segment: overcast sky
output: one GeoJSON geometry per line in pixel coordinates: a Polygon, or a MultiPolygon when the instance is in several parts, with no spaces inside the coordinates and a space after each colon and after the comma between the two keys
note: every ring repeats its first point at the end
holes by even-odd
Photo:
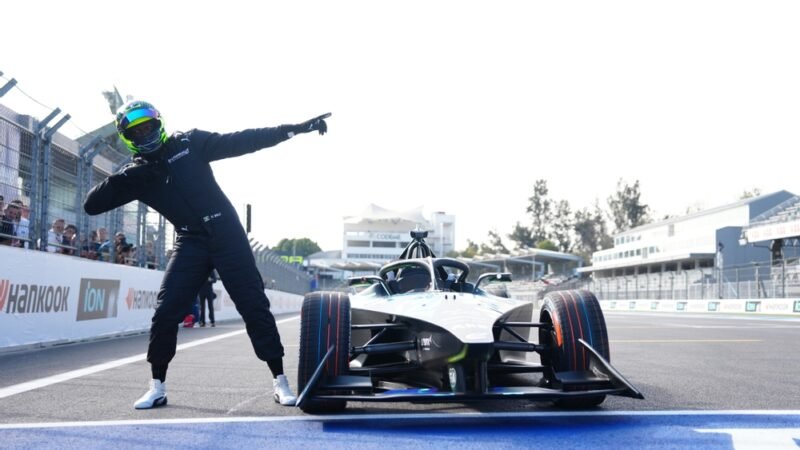
{"type": "MultiPolygon", "coordinates": [[[[101,91],[117,86],[122,93],[153,102],[162,112],[169,131],[199,128],[221,132],[299,122],[330,110],[329,135],[304,135],[262,152],[213,164],[217,178],[236,206],[253,203],[255,238],[272,246],[283,237],[310,237],[327,250],[341,248],[342,216],[356,215],[370,203],[397,210],[423,206],[426,215],[439,210],[455,215],[457,247],[464,248],[467,239],[483,242],[489,229],[507,235],[516,221],[527,221],[525,210],[536,179],[547,179],[552,198],[569,200],[573,209],[587,207],[615,192],[617,180],[640,181],[644,200],[659,217],[736,201],[744,190],[800,192],[797,158],[800,136],[800,2],[792,1],[454,1],[371,1],[73,2],[39,0],[4,3],[0,20],[0,72],[47,107],[59,107],[74,117],[63,131],[72,137],[112,120],[101,91]]],[[[12,90],[0,103],[42,119],[49,111],[12,90]]]]}

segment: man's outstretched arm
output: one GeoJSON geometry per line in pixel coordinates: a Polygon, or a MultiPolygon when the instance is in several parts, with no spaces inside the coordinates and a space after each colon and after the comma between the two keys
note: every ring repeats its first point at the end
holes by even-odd
{"type": "Polygon", "coordinates": [[[91,189],[86,198],[84,204],[84,209],[87,214],[92,215],[100,214],[126,204],[135,199],[140,183],[146,182],[147,172],[147,165],[129,164],[121,169],[118,173],[111,175],[91,189]]]}
{"type": "Polygon", "coordinates": [[[238,156],[276,145],[298,134],[316,131],[324,135],[327,131],[327,124],[324,119],[330,117],[331,113],[327,113],[299,124],[246,130],[226,134],[212,133],[196,130],[192,134],[192,140],[198,140],[207,161],[213,161],[238,156]]]}

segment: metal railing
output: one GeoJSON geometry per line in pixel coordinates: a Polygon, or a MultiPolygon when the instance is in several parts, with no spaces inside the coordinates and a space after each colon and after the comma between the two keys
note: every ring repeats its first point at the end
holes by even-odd
{"type": "Polygon", "coordinates": [[[541,287],[536,293],[540,299],[548,292],[567,289],[586,289],[592,291],[601,300],[667,299],[742,299],[769,298],[800,298],[800,264],[797,258],[791,258],[765,263],[755,263],[723,268],[706,268],[681,271],[622,276],[585,280],[571,280],[557,285],[541,287]]]}
{"type": "MultiPolygon", "coordinates": [[[[143,203],[135,201],[100,215],[90,216],[83,211],[83,201],[90,188],[131,160],[127,151],[115,149],[116,135],[110,138],[94,137],[80,143],[57,133],[58,126],[70,118],[67,114],[53,126],[47,126],[59,113],[58,108],[42,120],[20,114],[0,104],[0,193],[4,203],[0,210],[0,221],[6,205],[16,200],[23,202],[22,217],[28,220],[26,237],[19,231],[26,228],[15,221],[15,235],[6,235],[2,245],[25,242],[28,249],[46,251],[48,247],[59,252],[98,260],[164,270],[175,238],[174,228],[162,216],[143,203]],[[62,219],[65,225],[74,225],[78,231],[73,241],[48,242],[52,225],[58,219],[62,219]],[[114,238],[121,232],[125,237],[125,245],[114,238]]],[[[310,290],[311,276],[271,255],[268,251],[254,252],[259,270],[267,288],[302,294],[310,290]]]]}

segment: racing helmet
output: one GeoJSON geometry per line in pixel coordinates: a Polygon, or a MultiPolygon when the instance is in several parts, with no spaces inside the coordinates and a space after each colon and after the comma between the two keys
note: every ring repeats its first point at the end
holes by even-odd
{"type": "Polygon", "coordinates": [[[134,155],[145,155],[158,150],[168,137],[165,131],[164,122],[159,111],[151,104],[144,101],[134,100],[126,103],[119,108],[116,115],[115,123],[119,137],[134,155]],[[133,128],[152,121],[151,129],[146,134],[130,132],[133,128]]]}

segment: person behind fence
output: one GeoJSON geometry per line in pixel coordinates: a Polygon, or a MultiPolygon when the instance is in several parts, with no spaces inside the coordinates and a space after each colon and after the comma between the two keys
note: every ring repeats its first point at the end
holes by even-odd
{"type": "Polygon", "coordinates": [[[215,270],[212,270],[200,290],[198,294],[200,300],[199,309],[200,307],[199,326],[204,328],[206,325],[206,306],[208,306],[208,318],[211,327],[215,327],[215,318],[213,301],[216,297],[213,288],[213,284],[217,281],[218,276],[215,270]]]}
{"type": "Polygon", "coordinates": [[[125,235],[123,231],[119,231],[115,234],[114,241],[115,263],[120,264],[128,264],[130,260],[133,249],[133,245],[128,243],[125,235]]]}
{"type": "Polygon", "coordinates": [[[76,249],[79,243],[77,236],[77,227],[72,224],[68,224],[64,229],[64,233],[62,239],[62,244],[66,247],[62,248],[61,253],[67,255],[76,255],[76,249]]]}
{"type": "Polygon", "coordinates": [[[105,227],[101,227],[97,229],[98,238],[98,246],[96,251],[99,259],[103,261],[110,261],[110,254],[112,246],[113,245],[109,239],[108,235],[108,231],[105,227]]]}
{"type": "Polygon", "coordinates": [[[210,162],[242,155],[279,144],[299,134],[316,131],[323,135],[327,130],[326,114],[299,124],[254,129],[222,134],[195,129],[167,136],[161,114],[152,104],[142,101],[129,101],[118,110],[115,122],[119,136],[133,154],[133,161],[92,188],[84,202],[84,210],[91,215],[97,215],[137,199],[157,211],[173,224],[177,236],[157,297],[158,305],[152,320],[147,360],[151,365],[152,378],[149,389],[133,406],[138,409],[146,409],[167,404],[165,380],[168,366],[175,354],[178,326],[212,268],[216,268],[225,287],[245,323],[247,332],[257,357],[266,362],[273,377],[273,399],[283,405],[292,405],[296,402],[283,369],[284,351],[277,326],[269,305],[251,247],[236,211],[215,180],[210,162]]]}
{"type": "Polygon", "coordinates": [[[63,249],[61,246],[63,245],[63,237],[65,226],[65,220],[61,218],[58,218],[54,220],[50,230],[48,232],[47,251],[53,253],[62,253],[63,249]]]}
{"type": "Polygon", "coordinates": [[[81,255],[83,258],[92,259],[92,260],[97,259],[97,250],[99,246],[97,230],[90,230],[88,239],[84,237],[81,242],[81,255]]]}
{"type": "Polygon", "coordinates": [[[21,200],[15,199],[10,202],[10,204],[16,204],[20,209],[21,214],[16,224],[15,230],[15,234],[20,241],[20,246],[26,248],[30,248],[29,238],[30,236],[30,222],[28,218],[29,213],[28,209],[21,200]]]}
{"type": "Polygon", "coordinates": [[[16,239],[15,228],[17,222],[20,216],[21,211],[17,205],[9,203],[2,212],[2,216],[0,216],[0,245],[20,247],[20,241],[16,239]]]}

